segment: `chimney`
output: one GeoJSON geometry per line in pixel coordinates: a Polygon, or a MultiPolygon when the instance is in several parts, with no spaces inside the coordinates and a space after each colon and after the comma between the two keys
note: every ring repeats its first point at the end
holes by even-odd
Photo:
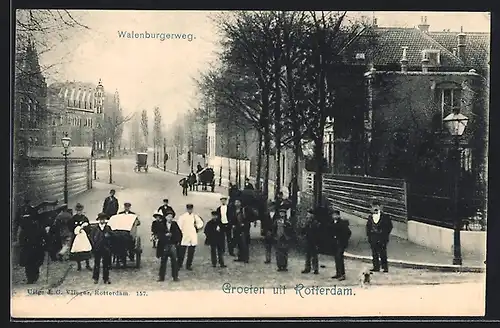
{"type": "Polygon", "coordinates": [[[457,54],[460,59],[464,62],[465,62],[465,57],[466,39],[466,35],[467,34],[463,33],[463,27],[461,27],[461,31],[458,35],[457,54]]]}
{"type": "Polygon", "coordinates": [[[426,57],[422,59],[422,72],[424,73],[428,73],[429,71],[429,59],[426,57]]]}
{"type": "Polygon", "coordinates": [[[421,32],[428,33],[430,25],[428,24],[427,23],[427,16],[422,16],[421,18],[421,22],[418,26],[418,27],[421,32]]]}
{"type": "Polygon", "coordinates": [[[408,47],[402,47],[403,51],[402,58],[400,61],[401,65],[401,72],[408,72],[408,66],[407,51],[408,47]]]}

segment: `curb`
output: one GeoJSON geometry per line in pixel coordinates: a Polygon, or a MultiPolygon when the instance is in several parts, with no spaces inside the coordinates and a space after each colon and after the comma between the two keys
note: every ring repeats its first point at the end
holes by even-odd
{"type": "MultiPolygon", "coordinates": [[[[474,273],[482,273],[486,271],[486,267],[476,266],[462,266],[456,265],[438,264],[430,263],[414,262],[399,260],[394,260],[388,259],[388,264],[395,267],[406,268],[418,269],[442,272],[451,272],[474,273]]],[[[372,258],[368,256],[357,255],[345,252],[344,257],[348,259],[357,260],[367,263],[372,263],[372,258]]]]}

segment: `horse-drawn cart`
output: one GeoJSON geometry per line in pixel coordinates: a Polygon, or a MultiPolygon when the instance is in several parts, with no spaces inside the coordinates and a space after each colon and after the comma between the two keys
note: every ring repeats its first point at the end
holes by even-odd
{"type": "Polygon", "coordinates": [[[202,190],[207,191],[208,187],[209,185],[210,187],[210,191],[214,193],[215,187],[215,173],[213,169],[209,167],[207,167],[198,172],[197,175],[197,184],[202,186],[202,190]]]}
{"type": "Polygon", "coordinates": [[[135,261],[135,267],[140,269],[142,250],[141,238],[138,235],[138,227],[140,224],[139,218],[134,214],[118,214],[110,217],[108,224],[113,231],[112,247],[113,261],[118,268],[121,263],[123,267],[126,267],[127,257],[132,261],[135,261]]]}
{"type": "Polygon", "coordinates": [[[141,169],[145,168],[144,169],[144,170],[147,174],[148,170],[148,166],[147,161],[148,154],[146,153],[137,153],[136,156],[136,165],[134,168],[134,172],[141,172],[141,169]]]}

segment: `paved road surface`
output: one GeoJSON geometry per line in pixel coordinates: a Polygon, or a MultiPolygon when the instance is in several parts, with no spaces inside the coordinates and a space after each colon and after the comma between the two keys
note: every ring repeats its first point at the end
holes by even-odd
{"type": "MultiPolygon", "coordinates": [[[[330,278],[335,272],[333,260],[331,256],[320,256],[320,264],[327,267],[320,269],[320,275],[301,274],[304,264],[304,256],[294,251],[290,253],[288,273],[277,273],[275,263],[264,265],[264,250],[260,240],[259,227],[251,229],[253,238],[250,251],[250,264],[233,262],[233,258],[226,257],[227,269],[211,268],[209,248],[203,244],[204,240],[203,233],[199,233],[199,245],[196,251],[192,271],[181,270],[179,283],[172,282],[169,278],[169,266],[167,272],[167,280],[161,284],[157,282],[159,264],[155,256],[155,251],[149,241],[152,215],[161,204],[162,199],[167,197],[179,216],[183,213],[186,203],[193,203],[197,212],[208,221],[210,210],[218,206],[220,194],[208,192],[190,192],[188,196],[182,196],[178,181],[181,177],[152,168],[149,173],[133,173],[134,158],[113,159],[113,178],[120,206],[126,201],[132,202],[132,210],[139,214],[142,222],[138,232],[142,239],[144,250],[141,269],[114,269],[111,273],[111,285],[93,285],[90,272],[70,270],[60,288],[67,289],[85,290],[99,288],[103,290],[127,290],[133,293],[144,291],[148,293],[157,290],[220,290],[223,283],[229,283],[235,286],[242,286],[252,284],[268,288],[285,285],[291,288],[299,283],[311,286],[318,285],[357,286],[359,282],[359,272],[368,265],[357,261],[346,261],[347,280],[339,282],[330,278]]],[[[373,286],[436,283],[483,282],[484,274],[463,274],[432,272],[398,268],[392,268],[389,274],[378,274],[373,276],[373,286]]],[[[106,195],[108,187],[102,183],[108,181],[108,165],[106,161],[98,161],[98,175],[99,187],[78,199],[84,203],[86,212],[89,218],[94,218],[101,209],[103,199],[106,195]]],[[[13,295],[21,296],[26,294],[26,286],[21,283],[14,288],[13,295]]]]}

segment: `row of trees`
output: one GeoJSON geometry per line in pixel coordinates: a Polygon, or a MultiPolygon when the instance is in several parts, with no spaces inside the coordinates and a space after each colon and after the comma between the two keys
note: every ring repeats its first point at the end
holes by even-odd
{"type": "MultiPolygon", "coordinates": [[[[290,147],[295,153],[295,163],[292,175],[292,200],[295,205],[297,200],[299,164],[304,141],[312,142],[316,176],[314,186],[315,204],[320,205],[322,201],[322,174],[324,167],[323,141],[327,118],[334,118],[340,114],[342,106],[336,101],[337,92],[342,83],[340,72],[345,71],[344,52],[354,43],[367,42],[362,36],[370,35],[371,27],[360,21],[348,21],[346,12],[300,12],[269,11],[265,12],[239,12],[225,13],[213,18],[222,36],[221,49],[217,62],[205,73],[198,82],[205,108],[216,108],[214,119],[213,111],[209,111],[208,119],[227,126],[247,126],[257,131],[259,140],[257,168],[257,180],[263,179],[262,194],[268,198],[268,185],[271,154],[276,154],[276,176],[281,176],[280,158],[283,147],[290,147]]],[[[275,185],[276,192],[282,189],[278,178],[275,185]]]]}

